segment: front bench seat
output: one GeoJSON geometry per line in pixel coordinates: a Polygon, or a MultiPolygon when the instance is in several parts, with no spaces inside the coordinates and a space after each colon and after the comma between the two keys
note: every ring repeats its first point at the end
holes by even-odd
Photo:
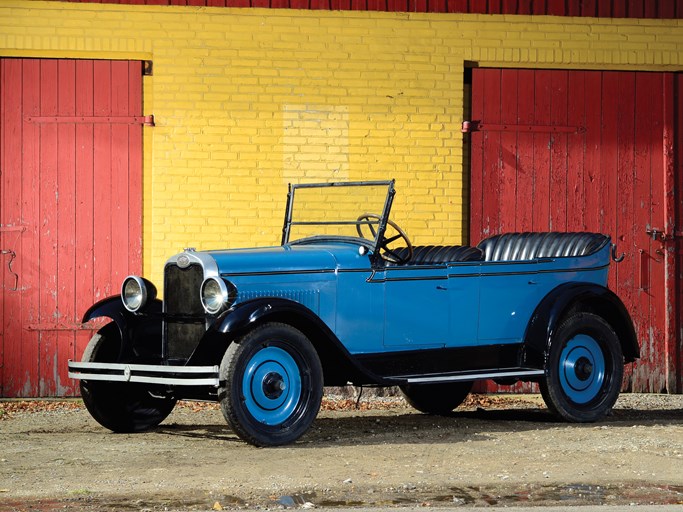
{"type": "Polygon", "coordinates": [[[477,246],[484,253],[484,261],[526,261],[540,258],[573,257],[586,255],[594,253],[610,242],[610,236],[598,233],[582,232],[567,233],[556,232],[525,232],[521,233],[509,233],[496,235],[481,241],[477,246]]]}
{"type": "MultiPolygon", "coordinates": [[[[413,246],[413,257],[405,265],[445,264],[451,262],[483,261],[483,252],[478,248],[470,246],[450,246],[430,245],[428,246],[413,246]]],[[[392,249],[393,253],[402,258],[409,256],[408,248],[402,246],[401,248],[392,249]]],[[[389,266],[396,266],[392,263],[388,263],[389,266]]]]}

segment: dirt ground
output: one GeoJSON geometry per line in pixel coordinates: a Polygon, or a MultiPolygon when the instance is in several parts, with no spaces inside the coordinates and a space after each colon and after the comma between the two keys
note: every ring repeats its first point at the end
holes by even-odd
{"type": "Polygon", "coordinates": [[[423,507],[558,504],[683,504],[683,396],[624,394],[610,417],[601,423],[576,425],[554,421],[538,396],[475,396],[449,417],[434,417],[417,413],[396,397],[361,400],[359,411],[350,400],[328,399],[312,428],[298,443],[285,447],[260,449],[247,445],[230,432],[215,404],[181,403],[158,429],[144,434],[113,434],[96,424],[78,401],[28,403],[0,401],[0,511],[106,510],[200,510],[377,506],[419,506],[423,507]]]}

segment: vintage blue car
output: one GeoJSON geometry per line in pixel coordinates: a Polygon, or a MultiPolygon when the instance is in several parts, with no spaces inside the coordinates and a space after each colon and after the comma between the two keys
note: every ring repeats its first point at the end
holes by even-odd
{"type": "Polygon", "coordinates": [[[512,233],[489,237],[475,246],[413,246],[404,231],[389,217],[395,193],[393,181],[292,185],[289,189],[281,246],[213,251],[187,250],[168,259],[164,271],[164,301],[157,299],[155,285],[139,276],[124,279],[121,295],[105,299],[88,309],[83,322],[102,316],[112,319],[91,339],[80,362],[69,362],[69,376],[79,381],[84,403],[96,421],[115,432],[133,432],[153,428],[165,419],[179,399],[217,400],[233,432],[249,443],[262,447],[294,442],[307,431],[319,411],[324,386],[346,385],[399,386],[410,404],[424,413],[447,414],[463,402],[475,381],[490,379],[505,385],[525,381],[538,382],[548,408],[566,421],[589,423],[609,413],[621,389],[624,365],[640,356],[632,322],[621,300],[606,287],[608,268],[615,251],[607,235],[591,233],[512,233]]]}

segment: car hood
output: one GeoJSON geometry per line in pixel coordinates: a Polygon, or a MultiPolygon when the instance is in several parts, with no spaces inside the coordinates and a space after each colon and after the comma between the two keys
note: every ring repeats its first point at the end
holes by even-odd
{"type": "Polygon", "coordinates": [[[369,268],[369,260],[367,255],[361,255],[357,245],[341,243],[335,244],[290,245],[260,248],[210,251],[205,253],[215,260],[220,274],[228,276],[238,274],[255,273],[290,272],[333,271],[342,268],[369,268]]]}

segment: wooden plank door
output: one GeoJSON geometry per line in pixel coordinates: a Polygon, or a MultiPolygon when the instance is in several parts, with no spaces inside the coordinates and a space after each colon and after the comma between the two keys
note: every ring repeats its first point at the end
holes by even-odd
{"type": "Polygon", "coordinates": [[[472,244],[494,234],[509,231],[596,231],[609,234],[625,257],[623,263],[611,265],[609,285],[625,302],[636,325],[642,358],[626,372],[625,389],[648,392],[681,391],[670,375],[682,369],[671,368],[670,343],[681,345],[679,340],[670,340],[666,327],[670,321],[666,306],[673,284],[666,281],[667,259],[675,256],[666,246],[673,238],[673,222],[664,215],[674,198],[665,189],[666,150],[665,139],[673,118],[672,74],[623,72],[487,69],[475,69],[472,74],[471,191],[470,233],[472,244]]]}
{"type": "Polygon", "coordinates": [[[0,59],[0,248],[2,252],[0,263],[0,397],[73,396],[78,389],[67,375],[67,361],[80,356],[91,334],[80,327],[80,319],[87,308],[96,301],[116,292],[125,274],[141,272],[142,128],[138,117],[142,112],[142,75],[141,62],[76,60],[0,59]]]}

